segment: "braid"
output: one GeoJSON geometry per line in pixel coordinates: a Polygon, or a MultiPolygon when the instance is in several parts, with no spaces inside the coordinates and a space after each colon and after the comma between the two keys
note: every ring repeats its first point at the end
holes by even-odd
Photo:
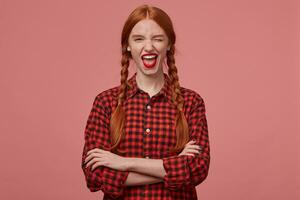
{"type": "Polygon", "coordinates": [[[121,72],[121,84],[118,99],[118,105],[121,105],[123,102],[124,101],[126,92],[128,85],[127,81],[128,77],[129,58],[126,53],[122,55],[121,64],[122,65],[121,72]]]}
{"type": "Polygon", "coordinates": [[[176,131],[177,141],[175,147],[170,150],[173,151],[177,152],[182,150],[189,139],[189,135],[188,124],[186,119],[184,115],[183,108],[184,99],[183,98],[180,89],[179,79],[178,77],[177,68],[175,64],[175,59],[174,55],[175,51],[175,47],[173,44],[168,52],[167,50],[167,56],[168,74],[170,78],[170,84],[173,90],[172,99],[172,100],[174,104],[177,108],[176,127],[176,131]]]}
{"type": "Polygon", "coordinates": [[[110,149],[113,151],[111,152],[115,152],[119,151],[121,153],[125,153],[117,149],[116,151],[116,149],[120,142],[122,138],[123,134],[123,130],[125,119],[125,113],[122,107],[124,101],[126,97],[126,94],[128,86],[129,86],[127,81],[128,77],[128,71],[130,58],[130,54],[123,49],[122,53],[121,66],[122,66],[121,71],[121,83],[118,98],[118,103],[116,109],[113,111],[110,123],[110,128],[111,132],[110,137],[112,146],[110,149]]]}

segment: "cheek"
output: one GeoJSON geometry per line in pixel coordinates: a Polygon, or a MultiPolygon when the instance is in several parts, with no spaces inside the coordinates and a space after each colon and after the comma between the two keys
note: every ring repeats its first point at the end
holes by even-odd
{"type": "Polygon", "coordinates": [[[167,46],[164,44],[160,44],[162,45],[156,45],[155,47],[160,53],[161,54],[166,54],[167,50],[167,46]]]}
{"type": "Polygon", "coordinates": [[[137,60],[138,59],[139,59],[140,56],[138,52],[134,51],[131,52],[133,59],[137,60]]]}
{"type": "Polygon", "coordinates": [[[139,62],[140,60],[140,56],[139,52],[132,51],[131,53],[132,57],[132,60],[135,62],[139,62]]]}
{"type": "Polygon", "coordinates": [[[165,58],[166,56],[166,51],[168,50],[164,49],[161,51],[160,50],[160,54],[162,58],[165,58]]]}

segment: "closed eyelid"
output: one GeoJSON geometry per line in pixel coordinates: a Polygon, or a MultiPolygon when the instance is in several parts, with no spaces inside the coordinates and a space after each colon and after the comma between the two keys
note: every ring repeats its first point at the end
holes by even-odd
{"type": "MultiPolygon", "coordinates": [[[[159,41],[164,41],[164,39],[156,38],[155,38],[152,40],[159,41]]],[[[142,38],[135,38],[134,41],[141,40],[145,40],[142,38]]]]}
{"type": "MultiPolygon", "coordinates": [[[[141,36],[132,36],[133,39],[145,39],[145,37],[141,36]]],[[[152,39],[164,39],[164,37],[162,36],[156,36],[152,37],[152,39]]]]}

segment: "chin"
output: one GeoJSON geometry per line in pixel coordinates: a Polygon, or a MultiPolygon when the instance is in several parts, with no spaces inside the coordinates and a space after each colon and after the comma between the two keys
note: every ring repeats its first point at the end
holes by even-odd
{"type": "Polygon", "coordinates": [[[145,75],[153,75],[158,73],[159,72],[159,68],[157,67],[152,68],[154,69],[145,69],[144,65],[143,67],[138,69],[139,71],[145,75]]]}
{"type": "Polygon", "coordinates": [[[158,70],[156,69],[147,70],[146,68],[146,70],[144,69],[142,70],[144,74],[149,75],[157,74],[158,70]]]}

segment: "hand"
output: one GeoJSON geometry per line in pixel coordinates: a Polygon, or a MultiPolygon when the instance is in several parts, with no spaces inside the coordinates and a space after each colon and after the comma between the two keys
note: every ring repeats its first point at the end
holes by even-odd
{"type": "Polygon", "coordinates": [[[99,166],[105,166],[116,170],[125,171],[127,170],[126,158],[110,152],[111,151],[107,151],[97,148],[96,148],[87,152],[87,156],[84,163],[86,164],[86,168],[92,165],[92,170],[99,166]]]}
{"type": "Polygon", "coordinates": [[[182,151],[178,156],[185,155],[196,156],[192,153],[201,153],[202,151],[202,147],[199,145],[192,145],[196,142],[193,140],[190,141],[186,144],[184,149],[182,151]]]}

